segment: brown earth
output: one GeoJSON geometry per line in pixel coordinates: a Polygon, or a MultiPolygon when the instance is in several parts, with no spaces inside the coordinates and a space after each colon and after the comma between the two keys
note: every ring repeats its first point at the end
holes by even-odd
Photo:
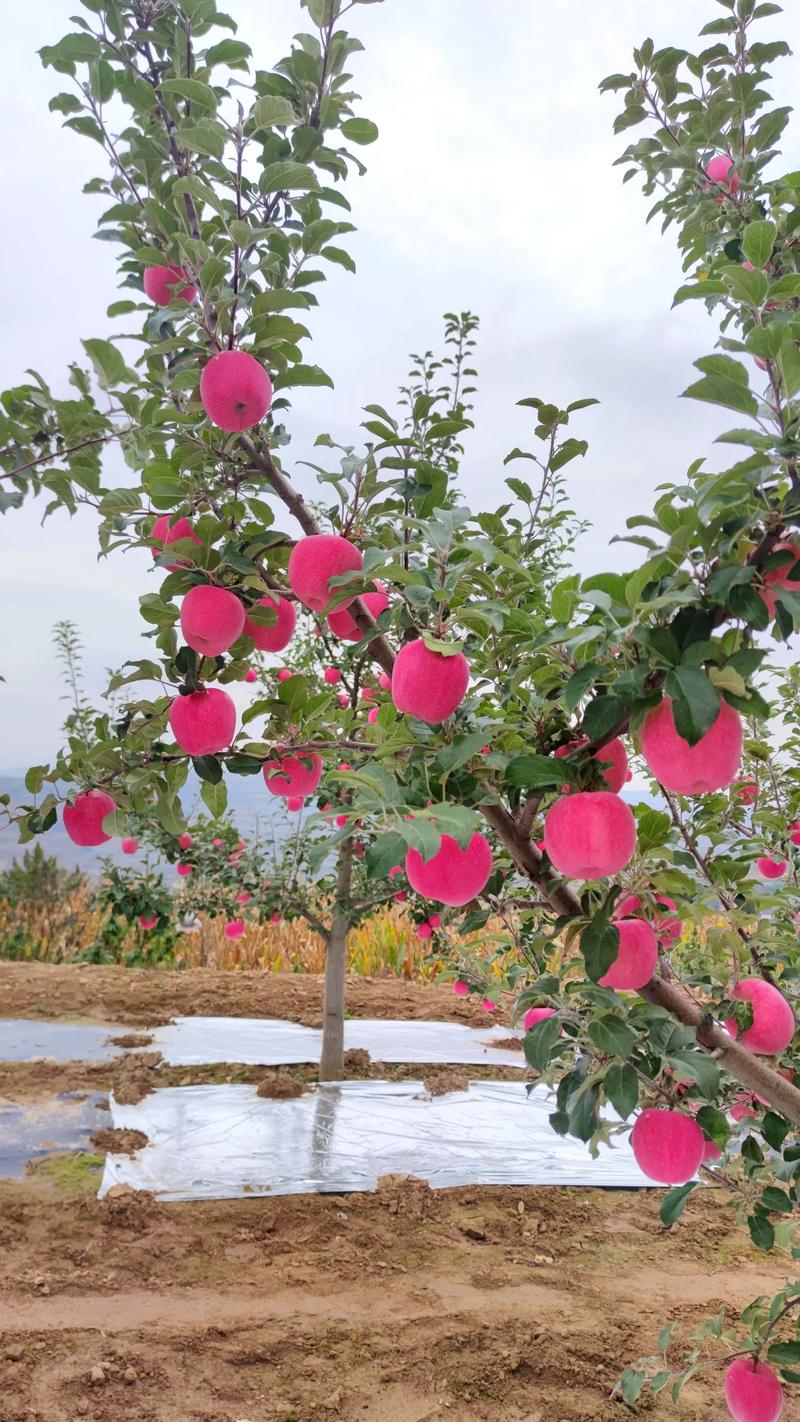
{"type": "MultiPolygon", "coordinates": [[[[179,1015],[203,1015],[283,1018],[316,1028],[322,1027],[322,976],[244,972],[219,973],[206,968],[177,971],[65,964],[0,962],[0,1017],[98,1020],[142,1027],[157,1026],[179,1015]]],[[[364,978],[349,976],[347,982],[347,1006],[351,1017],[391,1018],[455,1021],[483,1027],[493,1024],[481,1008],[454,995],[450,987],[406,982],[395,978],[364,978]]]]}
{"type": "MultiPolygon", "coordinates": [[[[785,1257],[756,1255],[722,1190],[703,1191],[669,1233],[658,1224],[659,1192],[489,1187],[435,1191],[408,1176],[385,1179],[377,1194],[291,1197],[163,1205],[119,1186],[104,1202],[97,1202],[98,1159],[61,1156],[42,1161],[24,1182],[0,1184],[0,1419],[4,1422],[375,1422],[622,1422],[632,1413],[608,1395],[621,1369],[653,1346],[663,1323],[681,1318],[676,1338],[724,1304],[733,1312],[784,1282],[785,1257]]],[[[107,1016],[119,1021],[163,1020],[171,1011],[236,1012],[229,980],[209,973],[181,975],[15,965],[5,980],[4,1011],[27,1016],[50,984],[49,1015],[107,1016]]],[[[383,981],[358,987],[362,1015],[445,1016],[451,996],[383,981]]],[[[642,1413],[651,1422],[728,1422],[718,1371],[693,1378],[678,1410],[662,1397],[642,1413]]],[[[275,993],[265,985],[257,1009],[273,1016],[287,980],[276,980],[275,993]]],[[[300,984],[307,1012],[317,1011],[319,985],[300,984]]],[[[163,1068],[139,1062],[141,1080],[166,1082],[163,1068]]],[[[252,983],[237,1008],[255,1012],[252,983]]],[[[275,1071],[301,1082],[312,1068],[275,1071]]],[[[464,1075],[457,1067],[426,1071],[432,1089],[441,1070],[464,1075]]],[[[222,1067],[197,1079],[227,1080],[222,1067]]]]}

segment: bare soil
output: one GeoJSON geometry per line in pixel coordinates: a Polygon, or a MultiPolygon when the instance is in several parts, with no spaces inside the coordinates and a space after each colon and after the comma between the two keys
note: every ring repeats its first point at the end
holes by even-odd
{"type": "MultiPolygon", "coordinates": [[[[361,1422],[624,1422],[632,1414],[608,1394],[621,1368],[652,1348],[662,1323],[681,1318],[676,1337],[723,1304],[733,1311],[783,1283],[786,1260],[755,1254],[723,1191],[703,1190],[669,1233],[658,1224],[659,1192],[490,1187],[436,1191],[410,1177],[387,1177],[376,1194],[291,1197],[164,1205],[120,1186],[98,1203],[96,1157],[63,1156],[41,1161],[25,1181],[0,1185],[0,1420],[6,1422],[361,1422]]],[[[92,1015],[139,1025],[178,1013],[256,1012],[253,981],[236,996],[243,979],[187,974],[6,965],[0,968],[4,1012],[29,1017],[38,1001],[44,1016],[92,1015]]],[[[447,993],[383,981],[357,984],[361,1014],[465,1019],[447,993]]],[[[642,1414],[651,1422],[728,1422],[719,1373],[702,1373],[689,1384],[679,1411],[662,1398],[642,1414]]],[[[319,1015],[317,981],[258,979],[258,1010],[267,1015],[319,1015]]],[[[140,1063],[135,1068],[149,1087],[165,1070],[140,1063]]],[[[92,1085],[122,1066],[112,1063],[92,1072],[92,1085]]],[[[274,1075],[303,1082],[304,1068],[274,1075]]],[[[0,1093],[8,1093],[14,1072],[7,1066],[0,1093]]],[[[227,1079],[223,1067],[196,1079],[227,1079]]],[[[32,1083],[19,1071],[23,1096],[32,1083]]]]}

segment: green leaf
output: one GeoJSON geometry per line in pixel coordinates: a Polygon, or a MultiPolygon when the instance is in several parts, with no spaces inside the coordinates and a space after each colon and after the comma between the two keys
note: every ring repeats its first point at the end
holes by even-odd
{"type": "Polygon", "coordinates": [[[584,958],[587,975],[591,981],[597,983],[603,977],[617,957],[619,950],[619,930],[610,920],[610,910],[600,910],[581,933],[580,946],[584,958]]]}
{"type": "Polygon", "coordinates": [[[758,403],[749,388],[747,369],[741,363],[726,355],[719,354],[702,358],[694,363],[704,374],[704,378],[687,388],[683,393],[683,398],[692,398],[724,406],[753,416],[757,415],[758,403]]]}
{"type": "Polygon", "coordinates": [[[667,1228],[671,1227],[682,1215],[689,1197],[697,1186],[699,1182],[693,1180],[668,1192],[662,1201],[659,1213],[662,1224],[667,1228]]]}
{"type": "Polygon", "coordinates": [[[604,736],[615,727],[620,719],[624,717],[627,710],[627,704],[622,698],[609,694],[595,696],[588,704],[584,712],[582,727],[584,733],[593,741],[604,736]]]}
{"type": "Polygon", "coordinates": [[[524,789],[555,787],[574,779],[575,772],[559,759],[531,753],[518,756],[511,759],[506,768],[505,777],[510,784],[524,789]]]}
{"type": "Polygon", "coordinates": [[[196,773],[202,781],[212,785],[220,784],[223,775],[222,766],[216,756],[208,755],[200,757],[193,757],[192,763],[196,773]]]}
{"type": "Polygon", "coordinates": [[[769,1363],[779,1367],[788,1367],[792,1368],[800,1366],[800,1340],[794,1341],[788,1340],[773,1344],[768,1348],[767,1357],[769,1363]]]}
{"type": "Polygon", "coordinates": [[[756,269],[762,269],[771,257],[776,235],[776,227],[774,223],[765,220],[753,222],[746,227],[742,237],[742,249],[744,256],[756,269]]]}
{"type": "Polygon", "coordinates": [[[219,125],[209,120],[202,120],[195,125],[191,125],[178,129],[176,137],[181,146],[208,156],[218,159],[222,158],[226,144],[226,134],[224,129],[219,125]]]}
{"type": "Polygon", "coordinates": [[[775,1236],[774,1228],[767,1218],[761,1215],[748,1215],[747,1222],[750,1234],[754,1244],[760,1249],[767,1252],[773,1247],[775,1236]]]}
{"type": "Polygon", "coordinates": [[[81,342],[93,364],[100,387],[107,391],[124,382],[129,375],[123,356],[111,342],[99,339],[86,339],[81,342]]]}
{"type": "Polygon", "coordinates": [[[404,864],[407,848],[406,842],[402,836],[394,832],[390,832],[379,836],[366,850],[365,860],[371,876],[379,878],[386,878],[392,868],[404,864]]]}
{"type": "Polygon", "coordinates": [[[635,1069],[628,1064],[615,1063],[608,1068],[603,1081],[603,1090],[607,1099],[622,1119],[627,1119],[637,1106],[639,1098],[639,1082],[635,1069]]]}
{"type": "Polygon", "coordinates": [[[251,49],[246,43],[232,39],[226,39],[213,46],[206,52],[204,62],[209,67],[223,63],[233,68],[247,68],[246,60],[251,56],[251,49]]]}
{"type": "Polygon", "coordinates": [[[719,715],[720,705],[719,694],[707,675],[699,668],[688,666],[680,666],[668,672],[665,681],[665,691],[672,699],[674,721],[679,734],[691,745],[695,745],[710,728],[719,715]]]}
{"type": "Polygon", "coordinates": [[[719,1069],[714,1059],[702,1051],[686,1048],[670,1052],[667,1059],[674,1072],[680,1077],[694,1082],[709,1101],[713,1101],[718,1093],[720,1076],[719,1069]]]}
{"type": "Polygon", "coordinates": [[[354,117],[346,120],[340,125],[341,132],[345,138],[360,145],[370,144],[378,138],[379,130],[375,123],[367,119],[354,117]]]}
{"type": "Polygon", "coordinates": [[[283,127],[294,123],[295,117],[293,106],[287,98],[273,95],[267,95],[257,100],[248,118],[248,126],[254,133],[263,129],[278,126],[283,127]]]}
{"type": "Polygon", "coordinates": [[[260,190],[264,193],[276,192],[284,190],[312,190],[319,187],[318,179],[311,166],[291,161],[283,161],[270,164],[262,173],[259,183],[260,190]]]}
{"type": "Polygon", "coordinates": [[[609,1014],[589,1022],[588,1035],[597,1048],[606,1054],[623,1058],[629,1056],[636,1042],[636,1033],[618,1017],[609,1014]]]}
{"type": "Polygon", "coordinates": [[[291,388],[301,386],[327,386],[334,389],[333,382],[330,376],[318,366],[300,363],[289,367],[286,372],[279,374],[274,381],[275,389],[291,388]]]}
{"type": "Polygon", "coordinates": [[[540,1072],[545,1070],[556,1048],[560,1033],[560,1023],[557,1015],[542,1019],[526,1032],[523,1043],[525,1057],[529,1065],[540,1072]]]}
{"type": "Polygon", "coordinates": [[[194,104],[213,112],[217,106],[217,96],[212,87],[196,79],[189,79],[167,78],[162,81],[161,86],[163,92],[185,99],[194,104]]]}
{"type": "Polygon", "coordinates": [[[227,809],[228,799],[227,785],[221,778],[218,782],[205,781],[201,787],[201,796],[212,817],[216,819],[223,815],[227,809]]]}

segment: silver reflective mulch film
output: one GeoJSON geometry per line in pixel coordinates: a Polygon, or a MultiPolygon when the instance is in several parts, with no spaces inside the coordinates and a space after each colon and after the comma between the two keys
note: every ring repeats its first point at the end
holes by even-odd
{"type": "Polygon", "coordinates": [[[152,1192],[165,1201],[321,1192],[372,1191],[384,1175],[411,1174],[438,1188],[476,1184],[641,1187],[653,1184],[638,1170],[626,1136],[618,1136],[593,1159],[580,1141],[555,1135],[547,1119],[553,1108],[553,1095],[541,1085],[528,1092],[522,1082],[471,1082],[468,1089],[430,1098],[421,1082],[348,1082],[321,1086],[291,1100],[261,1099],[250,1084],[158,1089],[133,1106],[111,1101],[113,1126],[143,1131],[150,1143],[131,1156],[108,1155],[100,1195],[121,1183],[152,1192]]]}

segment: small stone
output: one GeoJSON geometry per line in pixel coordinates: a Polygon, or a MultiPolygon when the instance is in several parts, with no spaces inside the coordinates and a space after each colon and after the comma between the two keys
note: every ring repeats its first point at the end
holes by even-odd
{"type": "Polygon", "coordinates": [[[136,1382],[138,1376],[134,1368],[129,1366],[123,1371],[123,1380],[128,1384],[132,1384],[136,1382]]]}
{"type": "Polygon", "coordinates": [[[521,1215],[525,1213],[525,1204],[523,1200],[519,1200],[517,1204],[517,1214],[521,1215]]]}
{"type": "Polygon", "coordinates": [[[89,1410],[89,1403],[86,1398],[82,1398],[78,1401],[76,1411],[77,1409],[78,1414],[82,1416],[87,1414],[89,1410]]]}
{"type": "Polygon", "coordinates": [[[24,1354],[24,1344],[17,1342],[8,1345],[5,1350],[5,1356],[8,1361],[17,1362],[23,1358],[24,1354]]]}
{"type": "Polygon", "coordinates": [[[92,1367],[90,1374],[90,1381],[93,1386],[97,1385],[101,1385],[105,1383],[106,1377],[104,1369],[98,1365],[92,1367]]]}

